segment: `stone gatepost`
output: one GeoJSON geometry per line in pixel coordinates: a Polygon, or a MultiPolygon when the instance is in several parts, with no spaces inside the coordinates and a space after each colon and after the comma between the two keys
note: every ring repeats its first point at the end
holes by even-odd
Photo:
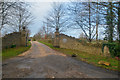
{"type": "Polygon", "coordinates": [[[21,46],[26,46],[26,31],[24,26],[23,29],[21,32],[21,46]]]}
{"type": "Polygon", "coordinates": [[[109,57],[110,57],[110,52],[108,47],[106,46],[104,46],[104,56],[109,57]]]}
{"type": "Polygon", "coordinates": [[[59,38],[60,40],[59,34],[59,30],[60,29],[56,28],[55,36],[53,45],[54,47],[58,47],[59,49],[59,40],[60,42],[59,38]]]}

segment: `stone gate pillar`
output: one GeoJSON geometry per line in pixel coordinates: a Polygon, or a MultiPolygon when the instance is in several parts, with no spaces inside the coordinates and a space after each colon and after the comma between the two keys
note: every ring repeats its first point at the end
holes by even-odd
{"type": "Polygon", "coordinates": [[[110,57],[110,52],[108,47],[106,46],[104,46],[104,56],[109,57],[110,57]]]}
{"type": "Polygon", "coordinates": [[[23,29],[21,32],[21,46],[26,46],[26,31],[24,26],[23,29]]]}
{"type": "Polygon", "coordinates": [[[56,28],[55,36],[53,45],[54,47],[58,47],[59,49],[59,40],[60,42],[59,30],[60,29],[56,28]]]}

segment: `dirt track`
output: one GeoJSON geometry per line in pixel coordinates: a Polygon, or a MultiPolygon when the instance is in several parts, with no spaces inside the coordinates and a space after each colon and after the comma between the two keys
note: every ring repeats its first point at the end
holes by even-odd
{"type": "Polygon", "coordinates": [[[47,46],[43,44],[39,43],[35,41],[33,43],[32,41],[32,46],[30,50],[14,58],[9,59],[3,62],[3,78],[118,78],[118,76],[117,72],[110,71],[96,67],[92,65],[85,63],[81,61],[78,61],[61,53],[57,52],[53,50],[47,46]]]}

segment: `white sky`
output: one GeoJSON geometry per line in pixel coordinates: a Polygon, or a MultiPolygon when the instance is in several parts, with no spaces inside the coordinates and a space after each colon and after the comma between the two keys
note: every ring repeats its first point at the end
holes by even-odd
{"type": "Polygon", "coordinates": [[[51,3],[47,2],[31,2],[31,6],[32,6],[30,10],[35,18],[35,19],[33,23],[33,24],[30,25],[31,35],[32,36],[37,33],[42,25],[42,20],[43,22],[44,18],[47,14],[51,7],[51,3]]]}

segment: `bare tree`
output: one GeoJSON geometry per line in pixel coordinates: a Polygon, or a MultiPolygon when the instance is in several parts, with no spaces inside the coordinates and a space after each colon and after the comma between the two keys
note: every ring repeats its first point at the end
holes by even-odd
{"type": "Polygon", "coordinates": [[[98,39],[99,33],[98,35],[99,31],[99,28],[101,28],[100,25],[105,25],[105,19],[104,18],[106,14],[107,16],[106,11],[106,10],[104,6],[98,4],[102,3],[97,1],[99,0],[96,1],[98,2],[93,2],[91,3],[95,6],[91,7],[95,12],[96,17],[95,21],[96,19],[96,41],[98,41],[98,39]]]}
{"type": "Polygon", "coordinates": [[[98,5],[97,3],[96,15],[96,42],[98,39],[98,26],[99,22],[98,24],[99,18],[98,9],[98,5]]]}
{"type": "Polygon", "coordinates": [[[4,25],[8,24],[10,21],[9,22],[10,12],[11,8],[13,8],[18,4],[15,2],[7,2],[4,0],[5,1],[1,1],[0,4],[0,32],[3,27],[4,29],[4,25]]]}
{"type": "Polygon", "coordinates": [[[6,31],[9,32],[18,32],[19,30],[19,33],[22,29],[22,27],[26,27],[27,31],[28,29],[29,24],[33,22],[33,18],[31,12],[27,9],[29,8],[29,4],[28,4],[24,2],[11,2],[3,1],[1,2],[0,3],[0,32],[1,30],[3,34],[5,30],[6,33],[6,31]]]}
{"type": "Polygon", "coordinates": [[[69,16],[70,14],[71,25],[73,26],[69,26],[75,29],[81,29],[86,37],[87,37],[87,39],[90,43],[94,38],[95,40],[95,36],[96,36],[96,40],[98,40],[98,37],[99,29],[101,25],[105,25],[105,21],[104,17],[105,11],[106,9],[102,6],[101,6],[97,4],[101,2],[71,2],[71,4],[69,4],[68,9],[70,11],[69,16]]]}
{"type": "Polygon", "coordinates": [[[46,19],[45,23],[49,26],[47,27],[50,27],[54,29],[59,28],[60,33],[61,32],[65,30],[66,26],[68,26],[67,21],[68,21],[66,17],[67,17],[66,14],[64,5],[61,3],[53,3],[52,9],[51,10],[46,18],[46,19]]]}
{"type": "Polygon", "coordinates": [[[38,40],[39,39],[43,38],[44,36],[43,29],[42,31],[41,27],[38,33],[34,35],[34,38],[38,40]]]}
{"type": "Polygon", "coordinates": [[[33,17],[30,11],[29,12],[27,7],[30,6],[22,2],[19,2],[19,4],[16,8],[15,6],[15,10],[14,10],[10,13],[12,14],[11,21],[10,25],[13,26],[15,31],[17,31],[21,32],[22,31],[22,27],[24,27],[28,28],[28,26],[32,23],[34,18],[33,17]]]}
{"type": "Polygon", "coordinates": [[[71,26],[76,29],[82,29],[82,30],[90,43],[92,40],[95,36],[96,35],[94,31],[95,31],[95,24],[93,24],[97,21],[95,21],[96,19],[95,15],[94,17],[95,11],[90,7],[95,6],[91,4],[93,3],[89,2],[72,2],[72,6],[71,4],[68,9],[69,9],[70,13],[71,11],[70,17],[70,19],[72,15],[72,19],[74,23],[73,24],[75,25],[71,26]]]}

